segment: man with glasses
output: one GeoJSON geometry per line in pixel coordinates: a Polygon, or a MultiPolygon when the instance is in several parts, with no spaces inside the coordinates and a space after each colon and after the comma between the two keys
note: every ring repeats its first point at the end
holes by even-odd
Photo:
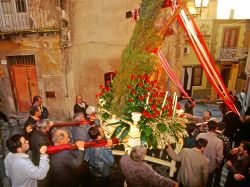
{"type": "Polygon", "coordinates": [[[7,155],[4,161],[5,169],[6,174],[11,180],[12,187],[37,187],[37,180],[41,180],[45,178],[49,169],[49,160],[47,155],[46,154],[47,147],[46,146],[42,146],[40,150],[40,154],[41,153],[39,166],[35,166],[30,159],[27,153],[29,149],[29,143],[22,135],[18,134],[16,134],[9,138],[6,142],[7,147],[10,152],[7,155]]]}

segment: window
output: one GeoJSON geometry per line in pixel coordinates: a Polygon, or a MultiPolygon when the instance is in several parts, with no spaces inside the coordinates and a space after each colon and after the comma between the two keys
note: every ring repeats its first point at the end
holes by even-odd
{"type": "Polygon", "coordinates": [[[16,8],[17,12],[26,12],[26,0],[15,0],[16,8]]]}
{"type": "Polygon", "coordinates": [[[201,67],[199,66],[195,66],[197,67],[193,67],[193,71],[192,82],[192,86],[201,86],[202,84],[202,76],[203,72],[201,67]]]}
{"type": "Polygon", "coordinates": [[[224,34],[222,46],[224,48],[236,48],[237,46],[239,32],[240,28],[236,27],[238,28],[234,28],[228,27],[224,29],[224,34]]]}
{"type": "Polygon", "coordinates": [[[9,14],[13,12],[13,9],[11,0],[1,0],[1,4],[3,13],[5,14],[9,14]]]}

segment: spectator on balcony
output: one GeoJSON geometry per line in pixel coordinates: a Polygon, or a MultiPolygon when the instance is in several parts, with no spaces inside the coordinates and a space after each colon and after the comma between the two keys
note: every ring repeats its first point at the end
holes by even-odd
{"type": "Polygon", "coordinates": [[[84,114],[85,118],[87,117],[86,110],[88,106],[86,102],[83,102],[82,96],[81,95],[77,95],[76,98],[76,104],[74,106],[74,113],[80,113],[80,112],[84,114]]]}
{"type": "Polygon", "coordinates": [[[170,179],[160,175],[155,171],[154,171],[150,165],[143,161],[146,155],[146,148],[143,146],[136,146],[132,148],[130,155],[125,154],[121,157],[120,162],[120,166],[122,171],[126,178],[126,182],[128,187],[163,187],[167,186],[170,187],[174,187],[178,186],[176,182],[170,179]]]}
{"type": "Polygon", "coordinates": [[[43,103],[41,96],[36,95],[36,96],[33,97],[32,105],[35,105],[39,106],[41,110],[41,114],[40,118],[43,119],[47,119],[49,115],[49,113],[46,107],[42,105],[42,101],[43,103]]]}

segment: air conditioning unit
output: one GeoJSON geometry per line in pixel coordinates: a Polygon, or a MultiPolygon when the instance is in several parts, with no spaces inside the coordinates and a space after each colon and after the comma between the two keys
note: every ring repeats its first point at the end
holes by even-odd
{"type": "Polygon", "coordinates": [[[184,48],[184,53],[185,55],[190,54],[190,47],[186,46],[184,48]]]}

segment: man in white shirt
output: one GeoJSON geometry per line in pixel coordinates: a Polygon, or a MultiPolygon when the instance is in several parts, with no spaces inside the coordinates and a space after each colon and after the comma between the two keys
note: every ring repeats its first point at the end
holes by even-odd
{"type": "Polygon", "coordinates": [[[6,175],[11,179],[12,187],[37,187],[37,180],[41,180],[45,178],[49,169],[49,162],[48,155],[46,155],[47,146],[42,146],[40,150],[41,155],[40,158],[40,162],[38,167],[33,164],[29,157],[27,153],[29,149],[29,145],[28,141],[21,135],[17,134],[9,138],[6,142],[7,147],[10,151],[7,155],[4,161],[6,175]]]}

